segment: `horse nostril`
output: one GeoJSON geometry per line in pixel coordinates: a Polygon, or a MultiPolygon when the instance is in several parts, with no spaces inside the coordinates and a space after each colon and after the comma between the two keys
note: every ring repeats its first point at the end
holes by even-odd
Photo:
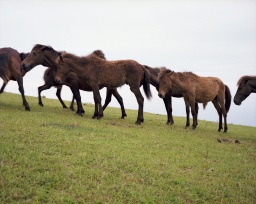
{"type": "Polygon", "coordinates": [[[157,95],[161,98],[162,98],[162,94],[160,93],[157,95]]]}

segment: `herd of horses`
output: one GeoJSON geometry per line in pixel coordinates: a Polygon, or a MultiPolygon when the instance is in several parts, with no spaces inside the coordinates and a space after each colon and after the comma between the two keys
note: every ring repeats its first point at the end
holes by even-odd
{"type": "MultiPolygon", "coordinates": [[[[55,50],[50,46],[36,44],[29,53],[20,53],[16,50],[12,48],[0,48],[0,76],[3,80],[3,84],[0,90],[1,94],[10,79],[17,81],[25,109],[30,110],[29,105],[25,98],[23,84],[23,78],[26,73],[38,65],[42,65],[48,67],[44,74],[45,85],[38,87],[39,105],[44,106],[41,97],[41,92],[54,86],[58,88],[56,94],[64,109],[67,108],[61,97],[61,92],[63,84],[71,88],[73,97],[70,109],[74,110],[74,100],[76,100],[77,106],[76,114],[83,115],[84,111],[81,101],[80,90],[88,91],[92,91],[95,104],[95,109],[92,118],[100,119],[103,115],[103,112],[110,102],[113,95],[119,103],[121,108],[121,118],[127,117],[122,98],[116,89],[125,84],[129,85],[130,89],[134,94],[137,100],[138,106],[138,112],[136,124],[141,124],[144,120],[143,112],[144,98],[140,90],[141,85],[148,100],[152,97],[150,85],[154,86],[158,92],[159,97],[163,99],[167,114],[167,124],[174,124],[172,113],[172,97],[183,97],[185,102],[186,110],[186,127],[190,126],[189,116],[191,108],[193,119],[192,129],[195,129],[198,124],[197,118],[198,112],[198,103],[203,103],[204,109],[208,102],[212,102],[219,116],[219,126],[218,131],[223,130],[222,121],[222,116],[224,119],[224,132],[227,132],[227,114],[230,108],[232,99],[229,87],[222,82],[219,78],[213,77],[202,77],[190,72],[175,72],[164,67],[153,68],[145,65],[140,64],[134,60],[122,60],[110,61],[106,59],[104,53],[100,50],[96,50],[89,55],[80,57],[64,51],[60,52],[55,50]],[[100,93],[99,90],[105,87],[108,88],[104,105],[102,106],[100,93]]],[[[250,94],[256,92],[256,76],[242,76],[237,83],[238,87],[234,99],[235,105],[240,105],[250,94]]]]}

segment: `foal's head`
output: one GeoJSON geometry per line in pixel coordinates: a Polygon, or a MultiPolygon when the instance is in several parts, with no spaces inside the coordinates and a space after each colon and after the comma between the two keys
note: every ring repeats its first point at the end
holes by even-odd
{"type": "Polygon", "coordinates": [[[174,71],[168,70],[170,69],[162,68],[161,67],[159,74],[158,73],[159,88],[158,92],[159,97],[164,98],[165,98],[166,94],[171,91],[172,87],[172,82],[170,78],[174,71]]]}
{"type": "Polygon", "coordinates": [[[23,61],[21,65],[24,70],[27,71],[31,70],[31,69],[40,64],[44,66],[49,66],[53,69],[56,69],[56,66],[54,62],[48,58],[50,57],[46,55],[47,50],[51,56],[54,58],[56,58],[61,55],[60,52],[55,51],[52,47],[38,44],[34,46],[31,51],[26,57],[23,61]]]}

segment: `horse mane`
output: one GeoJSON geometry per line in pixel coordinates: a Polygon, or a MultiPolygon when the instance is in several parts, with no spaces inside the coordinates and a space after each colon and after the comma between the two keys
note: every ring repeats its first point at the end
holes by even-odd
{"type": "Polygon", "coordinates": [[[165,75],[174,71],[171,70],[166,68],[167,67],[162,67],[161,66],[160,71],[158,74],[158,78],[159,80],[165,75]]]}
{"type": "Polygon", "coordinates": [[[87,56],[83,56],[81,57],[67,52],[63,52],[62,55],[63,58],[67,58],[70,59],[75,60],[75,62],[80,64],[89,63],[91,59],[100,59],[98,58],[106,60],[104,53],[100,50],[96,50],[94,51],[88,55],[87,56]]]}
{"type": "MultiPolygon", "coordinates": [[[[199,76],[197,75],[192,72],[174,72],[176,73],[176,77],[179,78],[180,81],[183,81],[187,79],[188,78],[192,78],[190,77],[196,78],[199,76]]],[[[166,68],[167,67],[162,67],[161,66],[160,71],[158,75],[158,78],[159,80],[165,75],[169,73],[173,73],[174,71],[171,70],[166,68]]]]}
{"type": "Polygon", "coordinates": [[[32,48],[34,49],[38,50],[37,49],[44,51],[46,50],[52,52],[52,54],[56,56],[60,56],[62,52],[57,51],[52,48],[52,47],[48,45],[47,46],[45,45],[37,44],[32,48]]]}
{"type": "Polygon", "coordinates": [[[237,83],[237,86],[241,86],[239,85],[245,80],[252,80],[250,79],[256,80],[256,76],[250,76],[246,75],[241,77],[240,78],[237,83]]]}

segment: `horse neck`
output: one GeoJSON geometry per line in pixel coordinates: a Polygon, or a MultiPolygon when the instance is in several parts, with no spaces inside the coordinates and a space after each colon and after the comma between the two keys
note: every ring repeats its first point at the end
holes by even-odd
{"type": "Polygon", "coordinates": [[[44,60],[43,65],[49,67],[54,68],[52,69],[57,70],[59,62],[57,60],[59,56],[51,53],[49,52],[45,52],[44,56],[44,60]]]}
{"type": "Polygon", "coordinates": [[[184,73],[178,72],[173,72],[171,76],[170,77],[170,78],[172,82],[172,84],[173,92],[179,95],[180,94],[184,93],[183,92],[186,88],[188,82],[186,81],[184,81],[180,79],[180,75],[184,73]]]}
{"type": "Polygon", "coordinates": [[[252,93],[256,93],[256,79],[252,80],[251,79],[249,84],[251,87],[251,91],[252,93]]]}
{"type": "Polygon", "coordinates": [[[68,58],[64,58],[64,60],[66,67],[65,65],[66,69],[68,67],[70,71],[72,71],[76,73],[80,73],[81,71],[81,67],[85,67],[81,65],[79,65],[77,64],[75,59],[68,58]]]}

